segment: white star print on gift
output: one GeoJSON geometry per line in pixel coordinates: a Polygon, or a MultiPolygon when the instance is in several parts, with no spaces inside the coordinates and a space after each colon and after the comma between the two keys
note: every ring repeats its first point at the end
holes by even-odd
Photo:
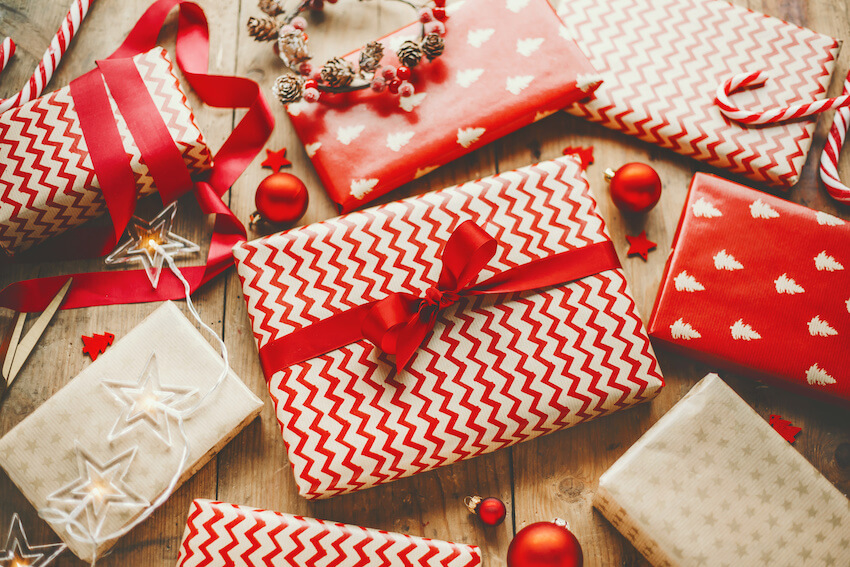
{"type": "Polygon", "coordinates": [[[60,543],[37,546],[30,546],[18,514],[13,514],[10,529],[4,547],[0,552],[0,567],[46,567],[56,557],[66,549],[65,545],[60,543]]]}
{"type": "Polygon", "coordinates": [[[163,253],[172,256],[194,253],[200,250],[199,246],[188,240],[172,232],[178,203],[174,202],[164,209],[152,221],[146,221],[134,215],[130,220],[127,227],[130,239],[124,242],[106,258],[105,263],[109,265],[114,265],[132,262],[141,262],[153,287],[157,287],[165,258],[163,253]],[[156,243],[158,248],[151,244],[156,243]]]}
{"type": "Polygon", "coordinates": [[[197,389],[168,385],[162,385],[160,381],[156,356],[152,354],[137,381],[133,383],[110,381],[103,382],[115,399],[122,404],[122,412],[108,436],[111,441],[144,424],[166,444],[171,447],[170,423],[174,418],[168,412],[179,412],[178,408],[197,393],[197,389]]]}

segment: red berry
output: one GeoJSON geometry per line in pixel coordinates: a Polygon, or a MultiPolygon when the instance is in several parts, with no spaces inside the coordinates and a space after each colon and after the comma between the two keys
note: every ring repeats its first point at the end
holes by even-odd
{"type": "Polygon", "coordinates": [[[403,81],[399,88],[399,94],[404,97],[408,97],[414,94],[415,90],[412,84],[406,81],[403,81]]]}
{"type": "Polygon", "coordinates": [[[436,6],[442,8],[444,8],[446,4],[446,0],[434,0],[435,7],[436,6]]]}
{"type": "Polygon", "coordinates": [[[390,81],[396,78],[395,70],[391,67],[384,67],[381,72],[381,75],[385,80],[390,81]]]}
{"type": "Polygon", "coordinates": [[[403,81],[409,80],[411,76],[411,71],[408,67],[404,66],[399,66],[396,70],[396,76],[403,81]]]}
{"type": "Polygon", "coordinates": [[[422,9],[419,13],[419,18],[420,22],[425,23],[432,21],[433,15],[430,9],[422,9]]]}
{"type": "Polygon", "coordinates": [[[317,89],[305,89],[303,93],[303,97],[305,101],[313,103],[319,101],[321,96],[321,92],[317,89]]]}
{"type": "Polygon", "coordinates": [[[401,81],[400,81],[396,79],[391,81],[388,84],[388,90],[393,94],[398,94],[400,85],[401,85],[401,81]]]}
{"type": "Polygon", "coordinates": [[[442,22],[445,22],[448,18],[446,11],[444,8],[434,8],[433,10],[433,14],[436,19],[442,22]]]}
{"type": "Polygon", "coordinates": [[[318,83],[315,79],[310,79],[304,82],[304,89],[318,89],[318,83]]]}

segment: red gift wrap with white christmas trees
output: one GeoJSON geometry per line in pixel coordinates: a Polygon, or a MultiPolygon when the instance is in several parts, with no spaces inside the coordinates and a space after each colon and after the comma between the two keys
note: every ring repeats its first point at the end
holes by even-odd
{"type": "Polygon", "coordinates": [[[698,173],[693,179],[649,325],[652,338],[708,362],[816,397],[850,406],[850,223],[827,213],[816,211],[708,174],[698,173]]]}

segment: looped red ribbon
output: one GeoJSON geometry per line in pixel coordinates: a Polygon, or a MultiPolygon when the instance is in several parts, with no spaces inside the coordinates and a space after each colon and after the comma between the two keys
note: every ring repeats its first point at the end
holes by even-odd
{"type": "Polygon", "coordinates": [[[613,244],[608,240],[536,259],[502,272],[480,283],[472,284],[497,252],[498,242],[472,221],[464,221],[450,236],[442,251],[442,268],[438,281],[420,296],[404,292],[392,293],[386,298],[355,307],[298,330],[264,345],[260,350],[260,357],[267,380],[277,371],[365,339],[386,353],[395,355],[397,372],[405,368],[436,322],[439,312],[466,296],[523,292],[564,284],[620,267],[613,244]]]}

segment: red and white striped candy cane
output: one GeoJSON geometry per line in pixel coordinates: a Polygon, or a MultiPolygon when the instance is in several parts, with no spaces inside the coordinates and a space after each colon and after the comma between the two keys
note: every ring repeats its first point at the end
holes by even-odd
{"type": "MultiPolygon", "coordinates": [[[[850,204],[850,189],[839,180],[838,168],[839,156],[844,143],[850,121],[850,107],[844,107],[836,111],[834,118],[820,162],[820,176],[831,196],[841,202],[850,204]]],[[[845,80],[842,95],[850,95],[850,73],[845,80]]]]}
{"type": "Polygon", "coordinates": [[[62,24],[44,54],[41,61],[22,90],[13,97],[0,101],[0,113],[30,101],[39,97],[49,81],[85,17],[93,0],[74,0],[62,24]]]}
{"type": "Polygon", "coordinates": [[[16,46],[10,37],[6,37],[0,44],[0,74],[4,70],[8,63],[11,58],[14,54],[16,46]]]}

